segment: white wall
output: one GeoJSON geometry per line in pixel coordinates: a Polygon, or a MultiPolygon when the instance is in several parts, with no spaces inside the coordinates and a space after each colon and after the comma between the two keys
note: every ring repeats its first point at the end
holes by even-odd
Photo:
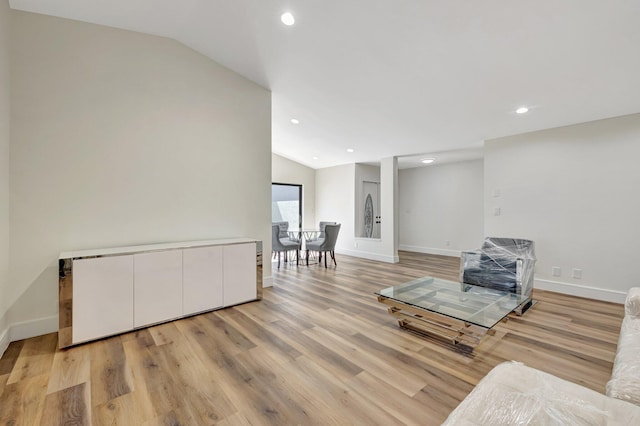
{"type": "Polygon", "coordinates": [[[484,229],[483,160],[473,160],[399,170],[399,228],[399,239],[400,249],[434,254],[459,256],[461,251],[481,247],[484,229]]]}
{"type": "Polygon", "coordinates": [[[5,350],[9,340],[7,315],[8,303],[9,245],[9,193],[10,171],[9,155],[10,149],[10,87],[9,52],[10,48],[9,35],[10,24],[9,20],[10,12],[7,0],[0,0],[0,357],[5,350]]]}
{"type": "Polygon", "coordinates": [[[485,235],[522,237],[535,240],[537,257],[536,286],[556,291],[621,302],[628,287],[640,285],[640,276],[637,269],[638,253],[640,206],[639,188],[640,184],[640,114],[621,117],[487,141],[485,147],[485,235]],[[551,276],[551,266],[560,266],[563,274],[559,277],[551,276]],[[570,275],[573,268],[582,269],[582,279],[575,279],[570,275]],[[493,216],[495,206],[501,209],[501,216],[493,216]],[[500,197],[494,197],[494,190],[500,190],[500,197]]]}
{"type": "Polygon", "coordinates": [[[388,157],[381,160],[380,174],[381,178],[381,245],[378,252],[384,257],[387,262],[395,263],[399,262],[398,250],[399,236],[399,210],[398,195],[399,191],[398,180],[398,162],[397,157],[388,157]]]}
{"type": "Polygon", "coordinates": [[[303,228],[313,228],[318,226],[315,217],[315,170],[301,164],[285,158],[276,154],[272,154],[272,182],[295,184],[301,184],[303,187],[303,228]]]}
{"type": "Polygon", "coordinates": [[[344,165],[326,168],[316,170],[316,217],[318,221],[334,221],[342,224],[336,245],[336,252],[344,252],[353,249],[354,245],[354,192],[355,164],[344,165]]]}
{"type": "Polygon", "coordinates": [[[386,218],[388,227],[386,234],[383,227],[381,239],[355,238],[355,222],[356,164],[351,164],[338,166],[316,170],[316,216],[318,221],[336,221],[342,224],[336,247],[336,252],[353,256],[388,262],[397,262],[397,245],[395,241],[395,222],[393,216],[393,212],[395,208],[393,192],[396,184],[394,178],[397,162],[396,158],[383,159],[383,166],[386,159],[388,171],[387,175],[388,179],[385,191],[385,175],[381,166],[381,208],[384,222],[386,218]]]}
{"type": "MultiPolygon", "coordinates": [[[[9,316],[13,324],[50,323],[57,313],[57,258],[60,251],[161,242],[247,236],[264,240],[264,252],[270,253],[271,106],[270,92],[173,40],[29,13],[12,12],[11,221],[11,262],[8,301],[13,304],[9,316]]],[[[271,277],[270,263],[264,264],[264,277],[271,277]]]]}

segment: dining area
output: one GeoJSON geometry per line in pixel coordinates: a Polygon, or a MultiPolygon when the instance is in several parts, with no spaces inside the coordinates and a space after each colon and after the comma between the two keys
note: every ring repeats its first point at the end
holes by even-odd
{"type": "Polygon", "coordinates": [[[331,262],[336,268],[335,248],[341,225],[340,223],[327,221],[320,221],[317,228],[290,228],[289,221],[272,222],[272,246],[273,260],[277,259],[277,268],[284,264],[300,266],[301,261],[304,267],[315,264],[321,265],[324,257],[324,265],[326,269],[331,262]]]}

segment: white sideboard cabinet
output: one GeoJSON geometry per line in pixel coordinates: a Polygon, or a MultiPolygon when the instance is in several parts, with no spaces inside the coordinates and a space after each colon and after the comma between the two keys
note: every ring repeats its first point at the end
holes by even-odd
{"type": "Polygon", "coordinates": [[[240,238],[234,239],[172,243],[67,252],[59,254],[59,344],[61,348],[212,310],[261,299],[262,293],[262,242],[253,239],[240,238]]]}

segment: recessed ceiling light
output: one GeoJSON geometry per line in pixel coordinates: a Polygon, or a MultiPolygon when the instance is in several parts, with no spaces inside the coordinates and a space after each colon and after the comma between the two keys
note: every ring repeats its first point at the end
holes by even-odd
{"type": "Polygon", "coordinates": [[[319,157],[315,156],[314,155],[313,160],[318,160],[318,158],[319,157]]]}
{"type": "Polygon", "coordinates": [[[290,120],[292,124],[299,124],[299,120],[294,118],[293,118],[290,120]]]}
{"type": "Polygon", "coordinates": [[[425,158],[421,160],[422,163],[427,164],[433,163],[436,160],[433,158],[425,158]]]}
{"type": "Polygon", "coordinates": [[[524,114],[528,112],[530,110],[526,107],[521,107],[516,110],[517,115],[518,114],[524,114]]]}
{"type": "Polygon", "coordinates": [[[285,25],[290,26],[294,24],[295,23],[295,19],[293,15],[289,12],[286,12],[281,15],[281,20],[285,25]]]}
{"type": "Polygon", "coordinates": [[[353,153],[354,151],[354,149],[350,148],[349,147],[346,151],[350,153],[353,153]]]}

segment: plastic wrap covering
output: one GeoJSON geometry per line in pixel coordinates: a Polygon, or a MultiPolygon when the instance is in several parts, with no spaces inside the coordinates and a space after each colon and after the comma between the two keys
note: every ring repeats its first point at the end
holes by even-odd
{"type": "Polygon", "coordinates": [[[634,318],[635,319],[640,319],[640,287],[632,287],[628,292],[627,297],[625,303],[625,314],[634,318]]]}
{"type": "MultiPolygon", "coordinates": [[[[607,384],[606,391],[609,396],[634,403],[640,406],[640,318],[628,314],[630,298],[632,303],[632,308],[637,307],[638,301],[636,292],[636,297],[628,297],[624,307],[627,313],[622,323],[614,365],[611,379],[607,384]]],[[[628,296],[632,296],[631,291],[628,296]]]]}
{"type": "Polygon", "coordinates": [[[530,297],[533,289],[534,266],[536,261],[534,243],[533,241],[521,239],[489,237],[485,239],[481,249],[477,251],[463,252],[461,258],[461,281],[465,283],[504,291],[508,291],[528,296],[530,297]]]}
{"type": "Polygon", "coordinates": [[[640,425],[640,407],[606,396],[594,391],[516,362],[506,362],[495,367],[460,404],[447,418],[444,425],[592,425],[640,425]]]}

